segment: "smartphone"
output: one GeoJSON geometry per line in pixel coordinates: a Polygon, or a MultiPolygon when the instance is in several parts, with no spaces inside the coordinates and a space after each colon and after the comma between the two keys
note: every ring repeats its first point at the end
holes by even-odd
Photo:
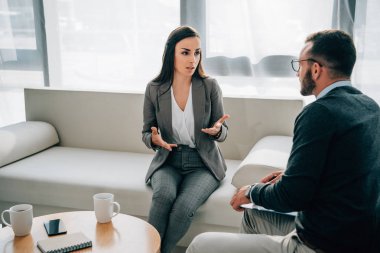
{"type": "Polygon", "coordinates": [[[67,233],[67,231],[65,225],[61,219],[53,219],[55,220],[51,220],[44,222],[44,226],[48,236],[63,234],[67,233]]]}

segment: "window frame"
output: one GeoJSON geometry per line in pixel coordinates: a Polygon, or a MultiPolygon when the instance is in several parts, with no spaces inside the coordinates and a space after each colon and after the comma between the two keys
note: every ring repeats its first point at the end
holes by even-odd
{"type": "Polygon", "coordinates": [[[45,21],[43,4],[42,0],[32,0],[32,5],[34,16],[35,35],[36,43],[36,49],[8,49],[0,48],[1,52],[7,53],[11,53],[16,51],[17,59],[16,61],[9,61],[1,62],[0,69],[5,70],[10,70],[41,71],[43,74],[44,83],[42,84],[46,87],[50,87],[48,67],[46,37],[45,26],[44,28],[45,21]]]}

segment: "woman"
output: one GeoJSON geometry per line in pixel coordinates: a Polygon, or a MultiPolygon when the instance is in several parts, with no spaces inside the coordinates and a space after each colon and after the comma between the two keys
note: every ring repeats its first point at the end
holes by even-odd
{"type": "Polygon", "coordinates": [[[146,176],[146,182],[152,184],[153,194],[148,221],[157,229],[161,237],[161,253],[169,253],[189,228],[195,212],[217,188],[225,175],[226,165],[221,153],[215,141],[225,141],[227,134],[227,126],[224,121],[230,116],[224,115],[221,90],[216,81],[206,76],[201,63],[201,44],[199,35],[195,29],[187,26],[180,26],[169,35],[163,56],[163,63],[160,74],[147,85],[145,94],[143,115],[144,121],[142,138],[147,147],[154,149],[156,153],[146,176]]]}

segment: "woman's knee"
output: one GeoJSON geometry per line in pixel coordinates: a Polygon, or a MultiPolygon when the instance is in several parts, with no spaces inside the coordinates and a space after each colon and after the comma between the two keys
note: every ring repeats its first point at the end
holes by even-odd
{"type": "Polygon", "coordinates": [[[157,187],[154,189],[153,190],[153,194],[152,199],[153,201],[157,201],[165,203],[174,203],[174,202],[176,198],[176,191],[175,187],[165,185],[161,185],[163,186],[157,187]]]}
{"type": "Polygon", "coordinates": [[[195,213],[199,207],[201,205],[197,202],[193,202],[189,200],[187,201],[183,199],[178,198],[175,202],[172,209],[172,215],[181,219],[182,219],[186,218],[191,219],[194,217],[195,213]]]}

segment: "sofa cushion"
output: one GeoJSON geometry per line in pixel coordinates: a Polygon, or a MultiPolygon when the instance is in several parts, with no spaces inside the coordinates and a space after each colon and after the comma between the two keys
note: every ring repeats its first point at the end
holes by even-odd
{"type": "MultiPolygon", "coordinates": [[[[3,167],[0,170],[0,200],[4,201],[70,208],[85,210],[93,210],[93,194],[100,192],[110,192],[115,194],[115,201],[120,203],[122,213],[144,217],[148,216],[152,194],[151,188],[145,184],[145,175],[152,159],[153,154],[97,150],[55,146],[39,153],[3,167]]],[[[230,207],[229,202],[235,191],[230,181],[240,161],[232,160],[227,160],[226,163],[228,167],[226,179],[222,181],[221,185],[200,208],[195,217],[195,222],[200,222],[217,225],[239,227],[241,220],[241,213],[235,211],[230,207]]]]}
{"type": "Polygon", "coordinates": [[[36,121],[28,121],[7,126],[0,128],[0,167],[18,160],[38,152],[56,144],[59,142],[58,136],[56,131],[54,127],[48,123],[44,122],[36,121]]]}
{"type": "Polygon", "coordinates": [[[286,168],[287,163],[290,153],[292,145],[292,137],[284,136],[267,136],[258,141],[254,146],[246,157],[239,166],[237,172],[233,176],[232,180],[232,184],[237,188],[260,181],[263,177],[275,171],[282,170],[286,168]]]}

